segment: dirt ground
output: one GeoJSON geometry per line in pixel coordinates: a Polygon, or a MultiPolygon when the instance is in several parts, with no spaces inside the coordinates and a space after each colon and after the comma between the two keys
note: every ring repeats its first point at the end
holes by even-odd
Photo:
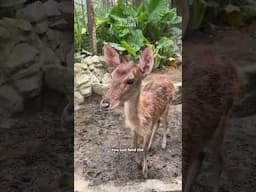
{"type": "MultiPolygon", "coordinates": [[[[131,148],[131,137],[130,130],[124,127],[122,111],[121,107],[117,112],[111,113],[104,113],[100,110],[99,105],[101,97],[94,96],[86,101],[86,105],[76,112],[75,133],[75,172],[77,177],[89,181],[89,188],[81,191],[85,191],[89,190],[100,191],[97,187],[93,187],[101,184],[105,185],[110,182],[117,186],[128,185],[131,183],[141,185],[144,181],[141,170],[131,158],[131,152],[119,151],[121,152],[112,151],[112,149],[124,149],[131,148]]],[[[149,154],[149,178],[155,180],[149,180],[150,183],[157,185],[147,190],[153,191],[153,189],[158,190],[165,191],[173,189],[180,190],[181,186],[181,105],[171,106],[172,119],[170,116],[170,129],[168,130],[167,145],[167,149],[165,150],[161,149],[162,131],[162,127],[158,130],[154,141],[152,145],[152,149],[149,154]]],[[[149,185],[148,182],[145,186],[141,186],[144,192],[149,185]]],[[[110,188],[105,186],[103,191],[110,191],[110,188]]],[[[139,153],[140,157],[142,158],[142,153],[139,153]]],[[[138,187],[135,191],[139,191],[138,187]]],[[[139,144],[142,148],[142,143],[139,144]]]]}
{"type": "Polygon", "coordinates": [[[73,153],[73,134],[70,132],[63,132],[60,127],[60,116],[58,112],[33,105],[33,110],[26,108],[25,112],[14,117],[8,118],[0,118],[0,168],[0,191],[13,192],[31,192],[54,191],[58,192],[71,191],[73,190],[73,181],[71,180],[73,177],[73,159],[71,154],[73,153]]]}

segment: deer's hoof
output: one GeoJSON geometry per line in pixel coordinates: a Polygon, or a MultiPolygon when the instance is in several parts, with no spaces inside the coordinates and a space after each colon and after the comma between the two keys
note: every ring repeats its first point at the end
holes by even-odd
{"type": "Polygon", "coordinates": [[[147,179],[148,177],[148,166],[144,164],[143,167],[143,173],[144,179],[147,179]]]}
{"type": "Polygon", "coordinates": [[[163,138],[161,147],[163,148],[161,149],[166,149],[166,145],[167,141],[166,140],[166,135],[164,135],[163,138]]]}
{"type": "Polygon", "coordinates": [[[166,149],[166,142],[162,142],[162,146],[161,144],[162,149],[166,149]]]}

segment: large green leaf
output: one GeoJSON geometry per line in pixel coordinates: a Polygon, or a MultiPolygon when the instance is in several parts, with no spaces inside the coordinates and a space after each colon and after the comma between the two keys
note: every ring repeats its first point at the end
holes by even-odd
{"type": "Polygon", "coordinates": [[[174,42],[170,39],[166,37],[162,37],[158,42],[158,46],[157,46],[159,49],[164,48],[170,47],[174,42]]]}
{"type": "Polygon", "coordinates": [[[130,43],[134,45],[134,49],[137,51],[142,47],[144,46],[144,36],[141,30],[137,29],[138,30],[131,31],[131,33],[127,40],[130,43]]]}
{"type": "Polygon", "coordinates": [[[169,32],[174,36],[181,36],[182,34],[182,30],[180,28],[176,27],[172,27],[172,29],[171,27],[169,32]]]}
{"type": "Polygon", "coordinates": [[[156,23],[154,22],[159,22],[164,15],[165,15],[168,10],[168,0],[150,0],[148,8],[148,12],[149,18],[148,16],[148,21],[151,22],[156,23]]]}
{"type": "Polygon", "coordinates": [[[127,42],[125,41],[121,41],[122,48],[123,46],[128,52],[130,54],[133,56],[136,56],[136,52],[132,46],[127,42]]]}
{"type": "Polygon", "coordinates": [[[178,9],[175,8],[171,9],[172,10],[166,12],[163,16],[161,20],[161,22],[165,22],[171,24],[176,24],[181,23],[182,19],[181,17],[177,15],[177,10],[178,9]]]}
{"type": "Polygon", "coordinates": [[[108,44],[109,45],[115,49],[119,51],[123,51],[127,50],[118,43],[109,42],[105,42],[104,44],[108,44]]]}

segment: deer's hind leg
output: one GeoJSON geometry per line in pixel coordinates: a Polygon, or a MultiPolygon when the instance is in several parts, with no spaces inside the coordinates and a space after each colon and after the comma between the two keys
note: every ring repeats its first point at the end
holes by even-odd
{"type": "Polygon", "coordinates": [[[188,168],[188,172],[185,175],[185,179],[184,192],[191,192],[194,182],[196,179],[200,169],[202,165],[202,163],[205,157],[205,152],[203,149],[202,151],[198,151],[198,152],[194,158],[190,158],[192,159],[191,163],[188,168]]]}
{"type": "Polygon", "coordinates": [[[221,175],[222,175],[224,164],[223,155],[223,151],[224,139],[225,131],[229,125],[228,126],[231,112],[231,109],[229,109],[227,113],[222,117],[219,125],[216,131],[214,136],[215,140],[215,144],[214,151],[215,154],[217,159],[216,164],[217,175],[216,180],[214,184],[213,192],[217,192],[219,188],[221,175]]]}
{"type": "Polygon", "coordinates": [[[153,140],[156,130],[159,128],[160,120],[160,118],[157,122],[157,124],[156,122],[153,128],[153,130],[151,134],[150,141],[148,147],[148,152],[150,150],[153,140]]]}
{"type": "Polygon", "coordinates": [[[161,146],[164,150],[166,147],[167,141],[166,137],[167,131],[169,124],[168,119],[169,109],[170,105],[167,105],[163,114],[163,122],[164,130],[162,144],[161,146]]]}
{"type": "Polygon", "coordinates": [[[152,122],[151,125],[148,125],[151,127],[147,127],[150,129],[145,129],[149,131],[145,133],[143,143],[143,175],[145,179],[148,178],[148,170],[147,157],[150,146],[149,146],[151,138],[153,133],[154,127],[156,127],[157,121],[156,122],[152,122]]]}

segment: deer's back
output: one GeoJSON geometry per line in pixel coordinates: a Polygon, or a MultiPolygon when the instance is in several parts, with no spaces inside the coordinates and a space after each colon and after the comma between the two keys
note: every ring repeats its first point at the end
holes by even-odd
{"type": "Polygon", "coordinates": [[[174,86],[169,76],[168,75],[152,74],[147,77],[143,82],[141,89],[140,97],[139,101],[138,110],[140,117],[142,121],[155,120],[157,120],[159,117],[164,111],[167,105],[169,105],[174,96],[174,86]]]}

